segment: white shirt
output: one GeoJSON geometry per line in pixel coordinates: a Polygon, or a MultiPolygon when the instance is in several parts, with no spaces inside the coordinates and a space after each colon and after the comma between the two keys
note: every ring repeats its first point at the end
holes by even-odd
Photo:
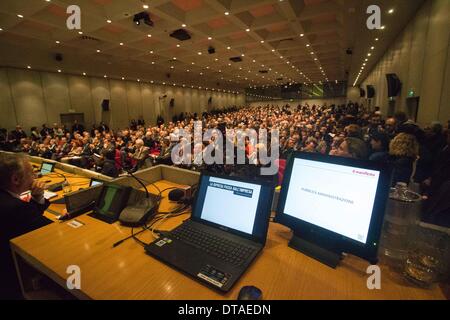
{"type": "MultiPolygon", "coordinates": [[[[42,205],[46,204],[45,203],[45,198],[43,194],[40,198],[34,197],[32,197],[33,200],[38,203],[42,205]]],[[[22,200],[19,194],[14,193],[8,190],[4,190],[6,191],[13,197],[22,201],[22,200]]]]}

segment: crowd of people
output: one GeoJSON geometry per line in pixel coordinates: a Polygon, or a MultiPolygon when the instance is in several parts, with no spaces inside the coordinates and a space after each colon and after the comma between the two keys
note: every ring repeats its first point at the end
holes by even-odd
{"type": "Polygon", "coordinates": [[[400,112],[385,119],[378,110],[370,111],[354,102],[346,105],[318,106],[300,105],[296,107],[287,106],[234,107],[201,114],[183,113],[167,123],[159,117],[157,125],[147,127],[143,121],[132,121],[129,127],[121,130],[110,129],[104,122],[93,126],[91,130],[86,130],[83,125],[75,122],[70,129],[56,123],[50,128],[44,124],[40,130],[34,126],[28,134],[19,126],[10,132],[0,128],[0,149],[18,152],[73,164],[87,169],[96,170],[115,178],[123,171],[135,171],[158,164],[173,165],[172,150],[180,141],[189,145],[191,161],[177,165],[194,170],[207,169],[229,174],[252,175],[263,165],[257,154],[262,148],[271,155],[273,146],[277,146],[280,158],[277,162],[285,160],[292,151],[316,152],[330,155],[390,163],[393,168],[392,185],[401,182],[414,185],[433,209],[429,216],[441,224],[449,224],[450,204],[445,194],[450,194],[450,139],[449,124],[434,122],[423,128],[407,118],[406,113],[400,112]],[[235,161],[239,150],[245,153],[245,165],[229,164],[229,156],[223,151],[223,164],[206,164],[195,159],[209,148],[218,151],[221,146],[225,147],[225,142],[219,143],[218,135],[211,135],[202,142],[192,142],[179,137],[181,131],[194,134],[195,123],[201,123],[202,130],[215,129],[233,144],[235,161]],[[256,140],[246,137],[243,144],[238,143],[237,135],[231,136],[227,133],[230,128],[244,133],[252,128],[258,134],[261,129],[267,129],[268,141],[256,140]],[[278,130],[279,138],[271,137],[272,129],[278,130]]]}

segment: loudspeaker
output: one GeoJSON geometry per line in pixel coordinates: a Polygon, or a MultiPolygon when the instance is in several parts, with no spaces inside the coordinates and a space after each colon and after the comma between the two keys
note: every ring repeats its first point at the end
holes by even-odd
{"type": "Polygon", "coordinates": [[[170,101],[170,102],[169,106],[172,107],[176,106],[175,105],[175,101],[173,97],[170,101]]]}
{"type": "Polygon", "coordinates": [[[108,99],[104,99],[102,103],[102,110],[105,111],[109,111],[109,101],[108,99]]]}
{"type": "Polygon", "coordinates": [[[55,56],[55,60],[58,61],[62,61],[63,59],[63,55],[60,53],[56,53],[55,56]]]}
{"type": "Polygon", "coordinates": [[[398,96],[399,93],[401,89],[401,84],[400,80],[396,74],[386,74],[388,91],[388,98],[398,96]]]}
{"type": "Polygon", "coordinates": [[[211,96],[208,100],[208,105],[211,105],[212,103],[212,98],[211,96]]]}
{"type": "Polygon", "coordinates": [[[367,98],[370,99],[374,98],[375,94],[375,88],[371,85],[367,85],[367,98]]]}
{"type": "Polygon", "coordinates": [[[360,97],[365,97],[366,95],[366,91],[362,88],[360,88],[360,97]]]}

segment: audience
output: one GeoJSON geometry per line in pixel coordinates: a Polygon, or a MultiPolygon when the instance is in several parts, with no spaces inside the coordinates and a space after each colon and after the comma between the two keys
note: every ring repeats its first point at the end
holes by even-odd
{"type": "MultiPolygon", "coordinates": [[[[351,102],[346,105],[316,106],[300,105],[295,108],[290,106],[233,107],[201,114],[183,113],[174,117],[173,122],[166,122],[159,116],[156,126],[146,126],[143,120],[132,121],[129,127],[121,130],[112,130],[103,121],[89,131],[75,121],[69,132],[64,126],[54,123],[52,129],[43,124],[40,132],[33,126],[30,139],[19,125],[10,133],[0,128],[0,148],[70,163],[88,169],[95,170],[114,177],[125,171],[136,171],[152,165],[163,164],[172,165],[172,152],[179,140],[188,143],[180,137],[181,130],[194,135],[194,121],[201,121],[203,133],[209,129],[216,129],[218,133],[222,132],[234,146],[235,159],[227,159],[223,151],[224,161],[235,161],[239,150],[245,153],[245,163],[260,165],[257,150],[271,151],[270,129],[277,129],[279,133],[279,154],[282,161],[295,151],[313,152],[380,162],[389,162],[393,168],[392,185],[401,182],[420,184],[422,193],[431,199],[446,187],[450,177],[438,174],[445,167],[448,173],[448,129],[436,122],[423,129],[409,119],[404,112],[398,112],[392,117],[384,119],[379,111],[368,111],[361,105],[351,102]],[[240,136],[227,134],[231,129],[245,131],[253,128],[260,139],[259,129],[268,129],[268,144],[246,136],[242,145],[238,143],[240,136]]],[[[192,141],[190,146],[192,163],[182,163],[177,166],[193,170],[206,169],[229,174],[254,174],[255,166],[208,165],[201,161],[204,153],[212,149],[212,156],[220,155],[218,135],[213,135],[204,141],[192,141]]],[[[446,216],[450,215],[447,208],[446,216]]]]}

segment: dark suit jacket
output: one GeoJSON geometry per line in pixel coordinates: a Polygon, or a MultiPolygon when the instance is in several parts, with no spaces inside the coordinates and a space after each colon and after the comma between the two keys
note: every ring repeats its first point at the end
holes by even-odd
{"type": "Polygon", "coordinates": [[[53,222],[43,216],[44,211],[50,205],[47,199],[44,205],[39,204],[33,200],[27,203],[15,198],[4,190],[0,190],[0,213],[1,217],[0,228],[0,281],[2,288],[0,291],[0,299],[16,299],[21,297],[18,281],[10,249],[9,241],[14,238],[49,224],[53,222]]]}

